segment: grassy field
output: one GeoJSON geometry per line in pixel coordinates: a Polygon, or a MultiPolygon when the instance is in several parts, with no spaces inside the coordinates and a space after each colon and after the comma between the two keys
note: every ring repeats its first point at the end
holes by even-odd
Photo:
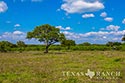
{"type": "Polygon", "coordinates": [[[121,51],[79,51],[59,52],[55,51],[47,54],[42,53],[44,52],[36,51],[28,51],[30,52],[25,52],[21,53],[17,52],[11,53],[0,53],[0,83],[125,83],[125,52],[121,51]],[[84,74],[88,72],[86,71],[89,69],[94,72],[102,72],[101,73],[98,79],[96,74],[93,78],[92,79],[88,78],[90,77],[84,74]],[[105,72],[116,72],[118,71],[120,72],[120,76],[116,76],[115,74],[111,75],[110,75],[107,73],[103,74],[105,72]],[[83,74],[80,73],[82,72],[83,74]]]}

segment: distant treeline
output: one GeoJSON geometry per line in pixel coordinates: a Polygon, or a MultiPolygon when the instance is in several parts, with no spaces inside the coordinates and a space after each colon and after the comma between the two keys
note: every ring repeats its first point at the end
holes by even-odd
{"type": "MultiPolygon", "coordinates": [[[[125,43],[117,42],[109,42],[105,44],[92,44],[88,42],[85,42],[81,44],[73,44],[61,45],[63,44],[59,45],[51,45],[49,49],[50,50],[55,50],[59,51],[63,50],[64,51],[71,50],[75,51],[73,50],[84,51],[93,51],[97,50],[101,51],[112,50],[118,50],[125,51],[125,43]],[[71,46],[68,46],[69,45],[71,46]]],[[[21,52],[24,51],[44,51],[46,46],[44,45],[37,45],[33,44],[35,45],[26,44],[22,41],[19,41],[15,44],[12,43],[7,41],[0,41],[0,52],[4,52],[17,51],[21,52]]]]}

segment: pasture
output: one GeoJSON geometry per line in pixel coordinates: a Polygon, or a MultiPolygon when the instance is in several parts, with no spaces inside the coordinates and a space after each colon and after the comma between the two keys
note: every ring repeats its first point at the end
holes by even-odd
{"type": "Polygon", "coordinates": [[[0,83],[125,83],[125,52],[123,51],[67,51],[69,52],[63,51],[51,51],[47,54],[45,54],[41,51],[25,51],[21,53],[17,52],[1,53],[0,54],[0,83]],[[88,72],[86,71],[89,69],[94,72],[100,72],[101,74],[97,76],[98,75],[93,76],[93,78],[88,78],[90,77],[84,74],[88,72]],[[120,72],[119,75],[114,74],[116,73],[111,74],[111,72],[120,72]]]}

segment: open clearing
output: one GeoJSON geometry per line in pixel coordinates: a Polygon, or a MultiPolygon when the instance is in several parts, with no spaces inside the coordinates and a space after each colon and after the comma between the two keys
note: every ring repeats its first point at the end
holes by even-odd
{"type": "Polygon", "coordinates": [[[125,83],[125,52],[121,51],[80,51],[58,52],[56,51],[45,54],[43,52],[37,51],[28,51],[30,52],[17,53],[19,52],[9,53],[0,53],[0,83],[125,83]],[[91,79],[90,80],[89,76],[78,74],[80,72],[86,73],[89,68],[91,71],[98,72],[96,71],[104,72],[108,71],[109,72],[115,72],[119,71],[120,72],[120,76],[119,76],[104,74],[108,76],[103,77],[102,73],[98,79],[97,76],[95,76],[91,79]],[[69,74],[65,73],[68,72],[69,72],[69,74]]]}

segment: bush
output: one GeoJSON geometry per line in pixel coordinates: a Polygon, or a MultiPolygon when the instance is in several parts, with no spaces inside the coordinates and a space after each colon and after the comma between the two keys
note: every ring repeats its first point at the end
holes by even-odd
{"type": "Polygon", "coordinates": [[[24,42],[22,41],[17,41],[17,46],[20,47],[25,47],[26,46],[24,42]]]}
{"type": "Polygon", "coordinates": [[[92,44],[88,42],[84,42],[83,45],[86,46],[90,46],[92,44]]]}
{"type": "Polygon", "coordinates": [[[122,44],[119,42],[108,42],[106,45],[111,47],[116,46],[120,46],[122,44]]]}
{"type": "Polygon", "coordinates": [[[24,51],[26,46],[24,42],[22,41],[17,41],[17,46],[19,49],[17,50],[21,53],[24,51]]]}
{"type": "Polygon", "coordinates": [[[67,47],[67,50],[69,50],[71,46],[75,46],[76,44],[74,40],[65,40],[61,42],[61,45],[67,47]]]}
{"type": "Polygon", "coordinates": [[[0,44],[0,52],[4,52],[11,51],[11,48],[15,45],[7,41],[1,41],[0,44]]]}

